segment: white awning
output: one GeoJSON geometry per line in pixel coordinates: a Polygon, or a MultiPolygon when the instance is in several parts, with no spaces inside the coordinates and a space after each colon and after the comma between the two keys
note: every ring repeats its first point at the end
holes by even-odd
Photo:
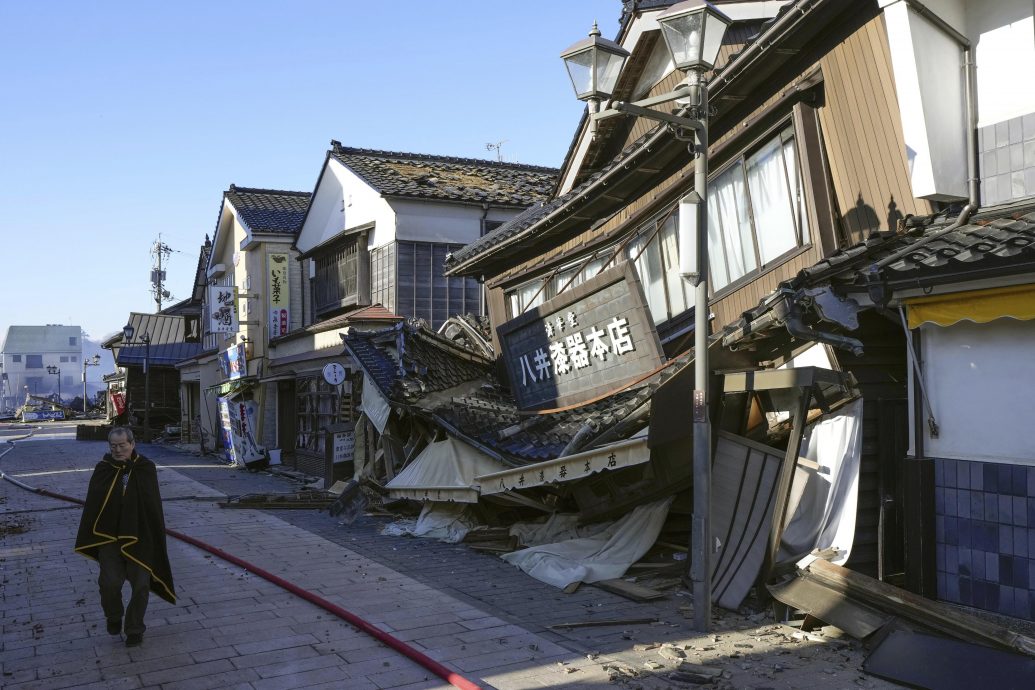
{"type": "Polygon", "coordinates": [[[495,472],[505,466],[500,462],[453,438],[429,444],[412,463],[386,485],[391,497],[436,501],[452,501],[476,504],[479,494],[476,475],[495,472]]]}
{"type": "Polygon", "coordinates": [[[648,462],[650,458],[646,435],[626,440],[588,451],[539,463],[477,476],[476,480],[481,486],[481,493],[485,495],[584,478],[597,472],[618,469],[648,462]]]}

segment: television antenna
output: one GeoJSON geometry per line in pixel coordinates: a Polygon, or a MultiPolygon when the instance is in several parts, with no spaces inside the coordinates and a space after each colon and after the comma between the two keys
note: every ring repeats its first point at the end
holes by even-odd
{"type": "Polygon", "coordinates": [[[503,141],[486,143],[486,150],[491,151],[496,151],[497,157],[498,162],[503,162],[501,149],[503,144],[507,142],[504,139],[503,141]]]}

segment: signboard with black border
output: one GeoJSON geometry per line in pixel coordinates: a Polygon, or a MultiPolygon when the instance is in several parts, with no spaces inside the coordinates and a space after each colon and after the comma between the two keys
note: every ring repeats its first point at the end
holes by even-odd
{"type": "Polygon", "coordinates": [[[580,403],[607,392],[653,371],[664,362],[664,354],[637,275],[631,264],[626,261],[503,324],[497,330],[511,389],[520,410],[545,409],[580,403]]]}

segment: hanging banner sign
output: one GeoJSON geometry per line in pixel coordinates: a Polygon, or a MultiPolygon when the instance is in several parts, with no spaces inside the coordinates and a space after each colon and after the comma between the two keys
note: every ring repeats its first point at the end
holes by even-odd
{"type": "Polygon", "coordinates": [[[216,333],[236,333],[238,329],[237,288],[233,286],[207,286],[207,299],[209,311],[209,332],[216,333]]]}
{"type": "Polygon", "coordinates": [[[234,380],[247,375],[248,371],[245,344],[241,343],[219,353],[219,362],[224,379],[234,380]]]}
{"type": "Polygon", "coordinates": [[[663,363],[663,352],[637,276],[629,262],[624,262],[505,323],[497,329],[512,391],[520,409],[542,409],[584,402],[654,370],[663,363]]]}
{"type": "Polygon", "coordinates": [[[224,452],[224,456],[231,465],[237,466],[236,447],[239,445],[236,439],[230,411],[230,406],[234,404],[230,398],[222,397],[218,397],[218,401],[220,416],[220,423],[224,452]]]}
{"type": "Polygon", "coordinates": [[[120,415],[124,413],[126,409],[126,396],[124,392],[112,392],[110,395],[111,402],[116,415],[120,415]]]}
{"type": "Polygon", "coordinates": [[[271,339],[287,334],[289,327],[290,308],[289,303],[289,279],[288,275],[289,255],[285,253],[268,254],[268,282],[269,314],[269,335],[271,339]]]}

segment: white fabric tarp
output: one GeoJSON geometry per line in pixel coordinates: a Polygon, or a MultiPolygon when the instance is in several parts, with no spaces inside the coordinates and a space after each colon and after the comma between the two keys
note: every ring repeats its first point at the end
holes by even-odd
{"type": "Polygon", "coordinates": [[[437,539],[449,543],[459,543],[477,523],[470,515],[466,505],[438,503],[426,503],[419,517],[415,520],[409,519],[399,520],[384,526],[380,532],[387,536],[411,536],[437,539]]]}
{"type": "Polygon", "coordinates": [[[590,583],[620,577],[651,548],[661,531],[673,499],[670,497],[661,501],[639,506],[597,535],[546,544],[506,554],[502,558],[542,582],[561,588],[576,582],[590,583]]]}
{"type": "Polygon", "coordinates": [[[818,469],[800,468],[792,495],[800,494],[796,506],[788,506],[794,511],[784,530],[778,561],[783,562],[799,559],[798,566],[804,568],[816,558],[806,555],[815,549],[835,548],[838,556],[831,561],[841,566],[846,562],[852,549],[855,529],[862,442],[863,401],[859,399],[807,426],[802,443],[801,456],[818,464],[818,469]]]}
{"type": "Polygon", "coordinates": [[[501,462],[449,436],[446,440],[429,444],[417,457],[386,485],[389,495],[395,498],[410,498],[415,500],[450,501],[476,503],[479,495],[478,485],[475,476],[498,471],[505,467],[501,462]]]}
{"type": "Polygon", "coordinates": [[[534,546],[573,539],[593,536],[609,528],[614,522],[595,523],[588,525],[579,526],[578,522],[580,515],[576,514],[553,513],[548,518],[534,522],[522,523],[514,523],[509,530],[509,534],[518,538],[520,543],[526,546],[534,546]]]}
{"type": "Polygon", "coordinates": [[[362,410],[378,430],[383,435],[391,410],[390,404],[377,387],[376,383],[365,373],[364,378],[361,405],[362,410]]]}

